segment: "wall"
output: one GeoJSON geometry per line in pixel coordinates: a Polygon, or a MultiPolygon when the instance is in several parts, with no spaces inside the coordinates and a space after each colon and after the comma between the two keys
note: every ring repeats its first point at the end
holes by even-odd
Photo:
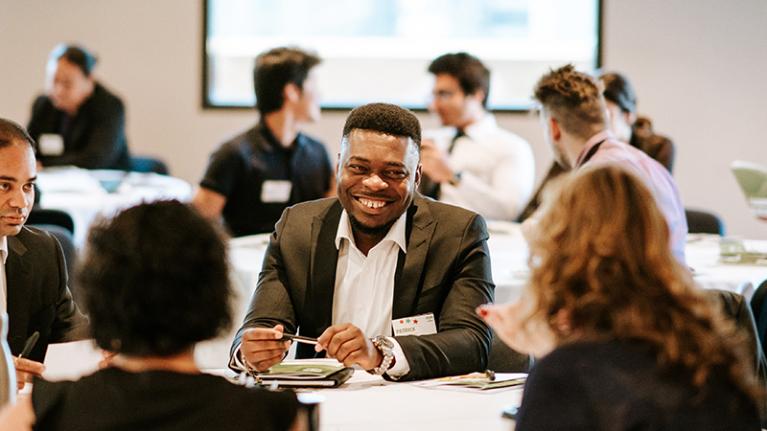
{"type": "MultiPolygon", "coordinates": [[[[767,69],[767,3],[762,0],[741,0],[733,4],[716,0],[605,0],[604,56],[606,69],[620,70],[630,76],[640,96],[639,110],[654,117],[657,130],[674,138],[678,150],[675,174],[686,205],[717,210],[724,218],[730,233],[767,239],[767,224],[753,219],[729,170],[729,162],[737,158],[767,164],[767,151],[757,128],[767,119],[767,109],[762,101],[767,95],[767,80],[748,78],[767,69]]],[[[193,182],[200,178],[210,152],[220,141],[253,123],[256,114],[245,111],[205,111],[200,106],[202,3],[197,0],[23,0],[0,0],[0,56],[4,63],[0,73],[0,116],[27,122],[31,100],[42,88],[46,55],[58,41],[81,41],[102,57],[98,71],[106,84],[123,95],[127,105],[129,139],[133,152],[156,155],[168,160],[173,174],[193,182]]],[[[528,139],[534,149],[539,177],[551,162],[551,154],[544,144],[536,116],[529,114],[506,114],[499,117],[500,124],[528,139]]],[[[319,123],[307,127],[307,131],[325,140],[334,152],[346,113],[326,112],[319,123]]],[[[425,126],[436,125],[432,116],[420,115],[425,126]]]]}

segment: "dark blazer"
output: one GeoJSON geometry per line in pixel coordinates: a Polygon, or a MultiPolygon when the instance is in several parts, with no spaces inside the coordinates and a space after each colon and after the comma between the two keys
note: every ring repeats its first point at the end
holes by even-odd
{"type": "MultiPolygon", "coordinates": [[[[490,330],[475,313],[476,306],[493,300],[494,286],[492,282],[486,227],[482,217],[470,211],[417,196],[408,211],[407,226],[407,253],[400,252],[395,278],[392,319],[432,312],[437,322],[438,333],[432,335],[395,337],[402,348],[411,370],[402,380],[413,380],[483,370],[486,366],[490,342],[490,330]]],[[[318,337],[332,323],[332,309],[338,253],[334,243],[342,208],[336,197],[303,203],[286,209],[276,226],[265,257],[257,288],[244,321],[233,342],[232,353],[240,343],[242,332],[249,327],[271,327],[280,322],[290,334],[299,329],[303,336],[318,337]]],[[[296,357],[303,358],[316,356],[312,347],[298,344],[296,357]]]]}
{"type": "Polygon", "coordinates": [[[67,128],[62,131],[62,126],[66,119],[66,114],[54,107],[48,96],[38,96],[33,105],[28,130],[32,138],[37,142],[42,134],[50,133],[63,135],[65,148],[63,154],[58,156],[45,156],[38,153],[38,159],[44,166],[73,165],[88,169],[130,169],[130,159],[125,132],[125,110],[121,100],[97,82],[93,93],[82,105],[75,116],[70,119],[67,128]]]}
{"type": "Polygon", "coordinates": [[[80,312],[73,300],[67,284],[67,273],[63,255],[60,245],[49,233],[33,228],[23,227],[19,235],[7,237],[9,253],[5,264],[9,322],[8,341],[13,354],[18,355],[23,349],[26,339],[35,331],[40,331],[40,338],[28,358],[43,362],[49,343],[63,342],[86,338],[87,320],[80,312]]]}

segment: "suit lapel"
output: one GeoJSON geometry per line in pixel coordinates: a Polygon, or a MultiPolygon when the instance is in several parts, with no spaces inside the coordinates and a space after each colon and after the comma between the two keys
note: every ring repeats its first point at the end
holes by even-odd
{"type": "Polygon", "coordinates": [[[302,326],[308,331],[307,336],[318,336],[332,323],[332,310],[338,253],[334,242],[342,210],[341,204],[337,200],[324,215],[315,217],[312,224],[312,262],[310,279],[306,291],[306,297],[304,307],[306,311],[306,320],[302,326]]]}
{"type": "Polygon", "coordinates": [[[422,280],[424,266],[433,234],[436,227],[436,223],[433,218],[424,199],[416,196],[408,212],[407,235],[407,254],[400,252],[395,278],[392,318],[406,317],[413,314],[423,285],[422,280]]]}
{"type": "Polygon", "coordinates": [[[22,257],[27,253],[27,249],[21,241],[15,237],[9,235],[8,240],[8,256],[5,264],[7,297],[7,306],[10,324],[9,327],[8,339],[11,344],[16,344],[25,338],[25,334],[26,328],[24,324],[29,317],[25,310],[29,309],[28,302],[31,296],[28,294],[21,294],[20,290],[21,286],[29,287],[32,283],[27,279],[31,273],[30,263],[22,257]]]}

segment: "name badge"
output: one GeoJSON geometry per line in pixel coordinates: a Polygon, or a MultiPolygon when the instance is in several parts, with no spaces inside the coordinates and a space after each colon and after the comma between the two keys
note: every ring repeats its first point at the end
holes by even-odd
{"type": "Polygon", "coordinates": [[[290,198],[292,188],[292,184],[290,181],[282,180],[267,180],[262,183],[261,201],[265,203],[281,203],[288,202],[290,198]]]}
{"type": "Polygon", "coordinates": [[[395,336],[414,335],[418,336],[423,335],[437,334],[435,318],[433,312],[420,315],[392,320],[392,325],[395,336]]]}
{"type": "Polygon", "coordinates": [[[64,150],[64,144],[62,136],[57,134],[42,134],[39,138],[38,142],[39,146],[40,154],[48,156],[57,156],[63,154],[64,150]]]}

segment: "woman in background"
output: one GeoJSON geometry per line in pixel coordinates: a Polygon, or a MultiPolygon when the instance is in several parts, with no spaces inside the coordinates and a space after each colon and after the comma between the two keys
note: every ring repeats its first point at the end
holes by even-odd
{"type": "Polygon", "coordinates": [[[49,57],[46,69],[46,94],[38,97],[33,104],[31,117],[28,127],[29,133],[38,144],[37,159],[45,166],[72,165],[88,169],[130,169],[130,159],[125,132],[125,111],[122,101],[94,78],[93,71],[98,59],[80,46],[61,44],[54,48],[49,57]]]}
{"type": "Polygon", "coordinates": [[[173,200],[140,205],[126,210],[111,220],[91,229],[85,256],[79,270],[80,285],[95,341],[100,348],[115,353],[109,366],[77,381],[49,382],[41,379],[35,380],[31,397],[20,398],[17,404],[0,413],[0,430],[49,430],[272,430],[303,429],[305,423],[297,419],[298,403],[293,392],[272,392],[235,385],[220,377],[201,373],[195,364],[193,352],[195,343],[214,338],[231,324],[230,302],[232,293],[228,277],[227,249],[219,233],[203,218],[187,206],[173,200]]]}
{"type": "Polygon", "coordinates": [[[649,191],[631,174],[615,166],[601,166],[567,174],[544,194],[539,227],[530,237],[531,282],[519,302],[511,305],[482,306],[478,311],[499,336],[515,350],[541,357],[529,376],[518,416],[516,430],[758,430],[757,391],[740,332],[722,315],[721,308],[695,287],[688,270],[676,262],[668,247],[668,228],[649,191]]]}

